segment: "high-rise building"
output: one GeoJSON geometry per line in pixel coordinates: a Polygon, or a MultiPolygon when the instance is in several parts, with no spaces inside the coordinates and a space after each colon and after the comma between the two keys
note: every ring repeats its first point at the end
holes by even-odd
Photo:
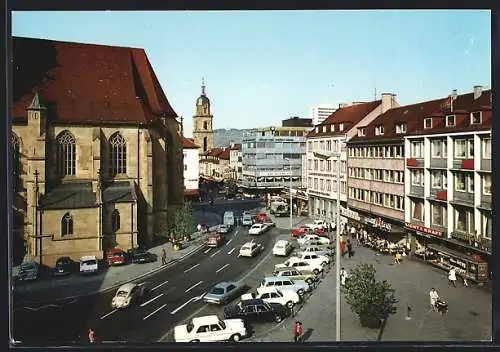
{"type": "Polygon", "coordinates": [[[312,119],[312,123],[313,125],[317,125],[321,123],[326,120],[329,116],[337,110],[337,108],[331,105],[319,105],[311,108],[311,114],[310,118],[312,119]]]}

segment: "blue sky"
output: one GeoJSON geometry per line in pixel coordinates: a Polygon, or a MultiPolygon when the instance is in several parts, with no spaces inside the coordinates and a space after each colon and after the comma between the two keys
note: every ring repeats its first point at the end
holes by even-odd
{"type": "Polygon", "coordinates": [[[374,91],[395,93],[400,104],[408,104],[444,96],[456,89],[461,93],[471,91],[474,84],[491,85],[491,29],[490,11],[471,11],[315,11],[133,12],[14,12],[12,19],[12,35],[60,40],[144,48],[167,96],[177,113],[183,116],[186,134],[191,135],[195,100],[200,93],[201,77],[206,77],[207,93],[211,100],[215,128],[243,128],[260,127],[280,124],[281,120],[293,116],[308,117],[312,105],[374,100],[374,91]]]}

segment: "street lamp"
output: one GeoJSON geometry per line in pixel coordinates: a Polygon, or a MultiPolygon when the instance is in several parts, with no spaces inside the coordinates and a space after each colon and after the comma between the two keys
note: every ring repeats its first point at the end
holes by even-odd
{"type": "Polygon", "coordinates": [[[289,162],[290,171],[289,188],[289,199],[290,203],[289,210],[290,216],[289,214],[290,222],[290,230],[292,230],[293,226],[293,207],[292,188],[292,167],[291,160],[287,158],[284,158],[284,160],[289,162]]]}
{"type": "Polygon", "coordinates": [[[328,153],[326,154],[314,152],[314,157],[325,160],[327,160],[331,158],[335,158],[337,162],[337,196],[336,203],[337,207],[336,222],[336,286],[336,341],[341,341],[341,322],[340,317],[341,313],[340,294],[340,259],[341,255],[340,250],[340,196],[341,192],[340,173],[341,169],[340,166],[341,162],[340,157],[340,153],[328,153]]]}

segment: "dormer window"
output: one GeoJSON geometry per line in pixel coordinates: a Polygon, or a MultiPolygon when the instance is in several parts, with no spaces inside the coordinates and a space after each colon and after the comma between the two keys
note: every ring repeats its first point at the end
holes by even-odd
{"type": "Polygon", "coordinates": [[[344,129],[344,125],[345,124],[341,123],[339,125],[339,130],[341,133],[344,129]]]}
{"type": "Polygon", "coordinates": [[[470,124],[481,124],[482,122],[482,115],[481,111],[476,111],[478,112],[472,112],[471,115],[471,119],[470,124]]]}
{"type": "Polygon", "coordinates": [[[396,134],[401,134],[406,133],[406,124],[404,123],[399,123],[397,124],[396,125],[396,134]]]}
{"type": "Polygon", "coordinates": [[[424,121],[424,129],[428,129],[432,128],[432,118],[425,118],[424,121]]]}
{"type": "Polygon", "coordinates": [[[315,133],[319,133],[319,127],[315,127],[315,133]]]}
{"type": "Polygon", "coordinates": [[[366,135],[366,128],[362,127],[364,128],[359,128],[358,131],[358,136],[362,137],[366,135]]]}
{"type": "Polygon", "coordinates": [[[450,115],[446,116],[446,127],[454,127],[456,123],[455,115],[450,115]]]}
{"type": "Polygon", "coordinates": [[[326,126],[323,126],[322,131],[323,133],[326,132],[326,126]]]}
{"type": "Polygon", "coordinates": [[[376,125],[375,131],[375,135],[383,135],[384,133],[384,126],[382,125],[378,125],[377,127],[376,125]]]}
{"type": "Polygon", "coordinates": [[[333,132],[335,131],[334,124],[331,124],[330,127],[330,131],[333,132]]]}

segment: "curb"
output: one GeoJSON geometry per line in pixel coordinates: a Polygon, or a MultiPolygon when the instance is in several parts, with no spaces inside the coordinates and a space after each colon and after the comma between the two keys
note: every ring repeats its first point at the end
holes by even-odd
{"type": "Polygon", "coordinates": [[[177,263],[198,252],[204,247],[204,243],[194,246],[194,249],[188,252],[182,256],[176,259],[174,259],[165,265],[155,268],[144,273],[118,282],[108,287],[78,295],[63,297],[48,301],[28,301],[16,302],[17,308],[14,308],[14,310],[18,310],[23,308],[22,305],[37,304],[52,303],[67,300],[71,300],[94,295],[107,292],[115,289],[124,284],[140,279],[150,276],[164,269],[166,269],[176,265],[177,263]]]}

